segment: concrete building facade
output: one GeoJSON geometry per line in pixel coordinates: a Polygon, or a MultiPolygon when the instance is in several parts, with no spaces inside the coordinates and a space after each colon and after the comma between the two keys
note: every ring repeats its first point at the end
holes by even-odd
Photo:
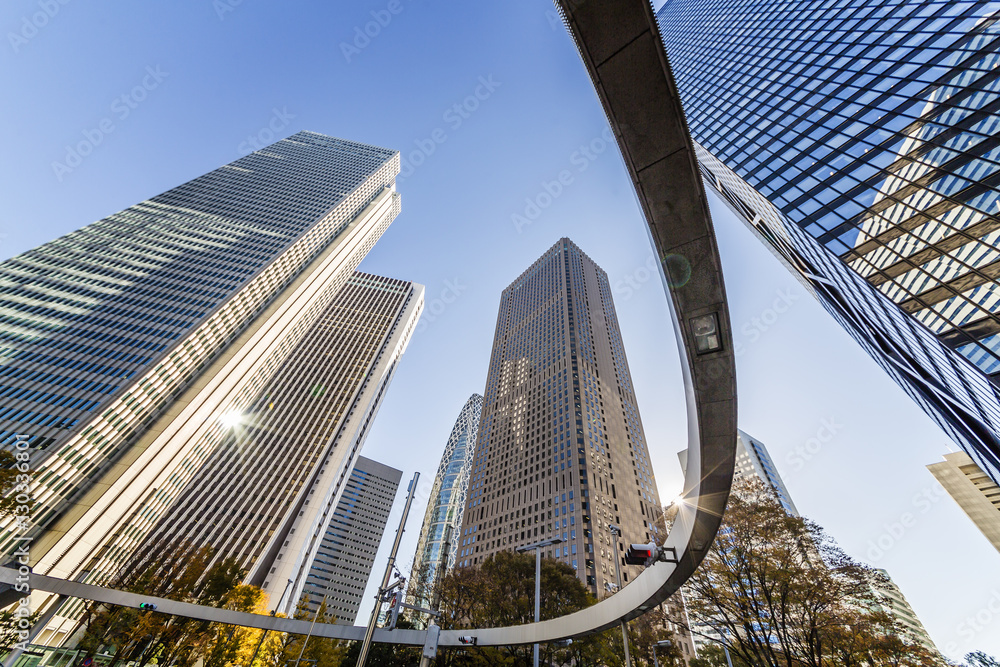
{"type": "Polygon", "coordinates": [[[1000,487],[983,472],[965,452],[955,452],[944,456],[944,461],[926,466],[938,481],[996,549],[1000,552],[1000,487]]]}
{"type": "Polygon", "coordinates": [[[314,616],[325,600],[327,616],[336,617],[336,623],[353,625],[375,562],[375,557],[384,535],[386,525],[402,475],[401,471],[359,455],[354,463],[334,512],[326,525],[320,545],[310,567],[303,593],[310,619],[314,616]]]}
{"type": "MultiPolygon", "coordinates": [[[[458,566],[475,566],[492,554],[554,537],[564,541],[545,549],[543,555],[570,565],[594,595],[602,595],[615,581],[615,558],[624,559],[624,542],[648,542],[655,536],[660,504],[607,276],[581,249],[564,237],[502,292],[462,529],[456,543],[458,566]],[[623,541],[617,546],[608,524],[621,526],[623,541]]],[[[634,578],[640,568],[622,564],[623,585],[634,578]]]]}

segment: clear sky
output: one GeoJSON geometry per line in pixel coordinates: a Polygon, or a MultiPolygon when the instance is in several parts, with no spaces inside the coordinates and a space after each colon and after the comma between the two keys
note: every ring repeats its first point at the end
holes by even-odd
{"type": "MultiPolygon", "coordinates": [[[[686,446],[677,355],[661,287],[647,272],[652,256],[633,192],[615,148],[583,154],[581,147],[599,144],[607,123],[574,47],[547,0],[506,3],[433,3],[426,0],[363,0],[329,3],[211,0],[165,3],[8,0],[1,5],[0,83],[4,92],[0,113],[0,257],[9,257],[232,161],[258,143],[306,129],[401,150],[412,167],[398,182],[404,210],[362,265],[361,269],[425,284],[428,308],[391,387],[363,454],[402,469],[406,480],[419,470],[422,485],[400,553],[402,565],[410,563],[431,480],[455,417],[470,394],[483,391],[500,291],[560,236],[569,236],[609,273],[661,497],[669,500],[681,487],[676,452],[686,446]],[[566,168],[574,180],[552,199],[538,196],[566,168]],[[516,226],[511,216],[531,214],[530,201],[542,204],[529,225],[516,226]]],[[[724,206],[712,200],[738,343],[740,426],[767,445],[800,511],[821,523],[853,556],[889,570],[940,648],[953,658],[978,648],[1000,655],[1000,556],[923,468],[950,450],[947,439],[874,364],[724,206]]],[[[390,519],[387,544],[398,519],[399,506],[390,519]]],[[[376,579],[385,565],[384,547],[376,566],[376,579]]]]}

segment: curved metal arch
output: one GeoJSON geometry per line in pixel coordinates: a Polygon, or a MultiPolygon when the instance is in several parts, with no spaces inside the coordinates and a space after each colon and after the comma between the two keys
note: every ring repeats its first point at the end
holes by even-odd
{"type": "MultiPolygon", "coordinates": [[[[648,0],[556,0],[568,28],[576,42],[615,135],[649,229],[651,241],[661,261],[661,277],[667,292],[681,356],[688,420],[688,463],[680,511],[664,546],[676,548],[679,563],[657,562],[616,594],[587,609],[535,624],[498,628],[441,631],[439,646],[460,646],[459,635],[475,634],[479,646],[542,643],[600,632],[639,615],[669,597],[694,573],[715,538],[731,487],[735,459],[736,423],[735,357],[720,260],[706,198],[693,147],[655,18],[648,0]],[[698,355],[691,319],[714,313],[718,320],[721,350],[698,355]]],[[[284,632],[305,633],[309,622],[219,609],[143,596],[32,574],[31,587],[64,595],[135,606],[141,601],[155,602],[163,613],[284,632]]],[[[378,631],[374,634],[374,642],[422,646],[426,632],[413,630],[378,631]]],[[[364,636],[365,627],[318,624],[311,630],[314,636],[358,640],[364,636]]],[[[0,582],[16,583],[17,571],[0,569],[0,582]]]]}
{"type": "Polygon", "coordinates": [[[681,103],[649,0],[556,0],[566,25],[577,45],[616,138],[648,226],[650,237],[659,259],[681,356],[688,420],[688,461],[680,511],[664,546],[676,548],[678,563],[657,562],[616,594],[587,609],[541,623],[499,628],[442,631],[439,645],[456,647],[460,635],[476,634],[479,645],[507,645],[546,642],[600,632],[639,615],[668,598],[694,573],[716,536],[732,484],[736,439],[736,381],[734,349],[720,258],[702,180],[681,103]],[[713,314],[717,317],[722,350],[698,355],[691,319],[713,314]]]}

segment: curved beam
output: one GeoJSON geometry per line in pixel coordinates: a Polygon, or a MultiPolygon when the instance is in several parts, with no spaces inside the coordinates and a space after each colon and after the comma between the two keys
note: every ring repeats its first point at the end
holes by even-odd
{"type": "Polygon", "coordinates": [[[736,384],[735,359],[721,263],[701,176],[679,97],[649,0],[556,0],[605,111],[638,197],[660,263],[682,361],[688,420],[688,462],[680,511],[664,546],[676,548],[679,563],[657,562],[616,594],[585,610],[539,623],[503,628],[442,631],[439,645],[458,646],[458,635],[475,634],[479,645],[508,645],[550,641],[599,632],[636,617],[668,598],[694,573],[715,538],[731,487],[736,445],[736,384]],[[713,314],[718,320],[721,350],[699,355],[691,320],[713,314]]]}
{"type": "MultiPolygon", "coordinates": [[[[541,623],[499,628],[441,631],[439,646],[460,646],[458,636],[474,634],[480,646],[542,643],[600,632],[639,615],[669,597],[694,573],[715,538],[731,487],[736,443],[735,357],[720,260],[703,185],[679,99],[649,0],[557,0],[570,32],[576,42],[615,135],[649,229],[651,241],[661,261],[661,272],[680,350],[688,419],[688,461],[680,511],[664,546],[676,548],[679,563],[657,562],[616,594],[587,609],[541,623]],[[699,355],[691,319],[708,315],[717,317],[720,350],[699,355]]],[[[285,632],[304,633],[308,622],[231,611],[131,594],[32,574],[31,587],[72,596],[135,606],[141,601],[154,602],[160,612],[285,632]]],[[[379,631],[374,635],[375,642],[423,645],[425,632],[411,630],[379,631]]],[[[315,624],[314,636],[357,640],[364,636],[364,627],[315,624]]],[[[0,572],[0,581],[14,582],[12,571],[0,572]]]]}

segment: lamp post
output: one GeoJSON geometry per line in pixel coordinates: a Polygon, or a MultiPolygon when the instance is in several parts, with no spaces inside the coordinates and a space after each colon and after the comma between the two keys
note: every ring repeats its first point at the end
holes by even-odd
{"type": "Polygon", "coordinates": [[[668,648],[672,646],[672,642],[669,640],[660,640],[662,641],[655,642],[652,647],[653,649],[654,667],[659,667],[657,656],[657,648],[668,648]]]}
{"type": "MultiPolygon", "coordinates": [[[[609,524],[608,528],[615,537],[615,547],[614,551],[615,559],[615,567],[618,590],[621,590],[620,560],[619,551],[619,539],[621,535],[620,527],[614,524],[609,524]]],[[[622,620],[621,626],[623,637],[624,654],[626,667],[631,667],[631,662],[630,657],[626,622],[622,620]]]]}
{"type": "Polygon", "coordinates": [[[733,667],[728,647],[727,629],[714,625],[710,626],[719,634],[723,641],[721,641],[728,667],[733,667]]]}
{"type": "MultiPolygon", "coordinates": [[[[535,602],[534,613],[535,623],[540,622],[540,586],[541,564],[541,549],[545,547],[563,542],[563,539],[558,537],[515,548],[518,553],[525,553],[529,551],[534,550],[536,554],[535,591],[535,602]]],[[[533,649],[533,663],[534,667],[538,667],[539,663],[539,644],[535,643],[533,649]]]]}

